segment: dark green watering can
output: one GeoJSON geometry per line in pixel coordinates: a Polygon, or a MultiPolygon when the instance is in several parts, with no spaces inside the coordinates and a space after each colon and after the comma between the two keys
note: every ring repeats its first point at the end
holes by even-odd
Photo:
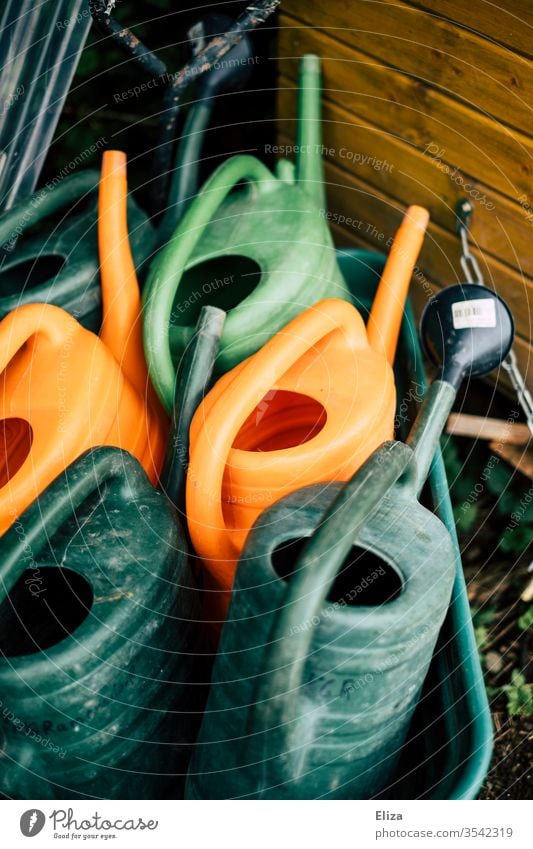
{"type": "Polygon", "coordinates": [[[236,156],[229,159],[212,174],[188,209],[167,246],[160,251],[150,269],[144,293],[144,333],[146,357],[154,386],[169,412],[172,406],[176,364],[192,335],[202,305],[210,304],[228,311],[216,368],[226,371],[260,348],[265,341],[305,308],[329,296],[350,298],[339,269],[326,221],[320,139],[320,69],[318,56],[304,56],[300,76],[299,124],[296,166],[286,160],[278,162],[276,177],[257,159],[250,156],[236,156]]]}
{"type": "MultiPolygon", "coordinates": [[[[98,333],[101,321],[101,297],[97,240],[97,215],[96,194],[100,174],[95,171],[84,171],[47,185],[0,217],[0,320],[16,307],[35,302],[45,302],[57,305],[74,315],[88,329],[98,333]],[[61,210],[61,217],[53,229],[48,220],[61,210]],[[30,228],[34,234],[26,235],[30,228]]],[[[154,232],[147,218],[130,196],[128,200],[128,220],[132,248],[136,266],[140,266],[151,254],[154,243],[154,232]]]]}
{"type": "Polygon", "coordinates": [[[455,576],[455,549],[450,534],[437,516],[417,503],[441,434],[463,376],[479,376],[492,370],[505,358],[513,339],[513,323],[507,308],[493,292],[478,286],[458,286],[445,290],[430,303],[422,320],[423,344],[442,370],[429,391],[406,444],[389,442],[376,452],[346,485],[315,485],[282,499],[260,517],[249,536],[237,572],[231,604],[214,668],[210,695],[187,782],[189,798],[370,798],[380,794],[394,778],[402,750],[447,609],[455,576]]]}
{"type": "Polygon", "coordinates": [[[0,715],[9,747],[0,764],[9,759],[15,764],[0,776],[0,792],[14,796],[31,771],[36,798],[94,797],[105,798],[157,798],[164,794],[179,795],[199,712],[196,659],[203,649],[197,633],[197,598],[175,512],[165,496],[153,489],[139,463],[126,452],[112,448],[97,448],[86,453],[57,478],[0,540],[0,651],[0,715]]]}
{"type": "MultiPolygon", "coordinates": [[[[43,779],[39,777],[45,771],[37,755],[32,750],[32,745],[14,728],[7,728],[7,724],[4,720],[0,729],[0,774],[2,778],[2,787],[0,791],[0,799],[35,799],[39,797],[43,787],[43,779]]],[[[9,710],[2,707],[0,711],[0,715],[5,714],[9,718],[9,710]]]]}
{"type": "Polygon", "coordinates": [[[214,669],[211,691],[186,789],[190,798],[370,798],[382,789],[395,770],[450,597],[454,571],[453,549],[436,516],[422,507],[423,521],[409,500],[387,499],[371,522],[364,523],[383,495],[383,486],[392,484],[405,468],[410,451],[400,444],[399,452],[388,446],[378,460],[368,463],[348,486],[309,487],[283,499],[260,518],[261,527],[251,532],[237,572],[233,598],[214,669]],[[320,528],[303,552],[301,542],[320,528]],[[437,557],[447,563],[435,576],[437,557]],[[406,543],[398,548],[399,534],[406,543]]]}

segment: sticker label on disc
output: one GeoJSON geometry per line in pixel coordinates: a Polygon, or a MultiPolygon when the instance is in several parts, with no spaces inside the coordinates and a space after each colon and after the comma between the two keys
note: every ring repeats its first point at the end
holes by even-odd
{"type": "Polygon", "coordinates": [[[482,328],[496,327],[496,319],[495,300],[488,298],[480,299],[462,301],[452,304],[452,309],[453,325],[455,329],[482,328]]]}

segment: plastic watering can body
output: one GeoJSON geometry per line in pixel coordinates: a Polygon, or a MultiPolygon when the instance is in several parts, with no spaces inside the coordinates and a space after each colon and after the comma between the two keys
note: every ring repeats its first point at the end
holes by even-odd
{"type": "Polygon", "coordinates": [[[191,333],[187,328],[196,320],[197,310],[187,309],[187,297],[199,290],[205,294],[211,288],[217,305],[229,311],[217,367],[222,371],[227,371],[259,348],[276,331],[307,307],[327,297],[348,297],[344,281],[338,269],[334,247],[323,213],[297,184],[278,180],[253,184],[230,195],[215,215],[196,248],[187,267],[184,294],[176,304],[170,334],[171,347],[176,357],[181,353],[191,333]]]}
{"type": "Polygon", "coordinates": [[[171,380],[163,380],[170,364],[176,363],[190,340],[202,303],[212,303],[228,311],[217,367],[219,371],[226,371],[254,352],[289,320],[310,305],[328,296],[347,297],[347,290],[337,266],[334,248],[323,214],[300,187],[275,178],[256,160],[244,156],[231,158],[216,171],[193,202],[167,248],[163,248],[151,268],[145,292],[145,346],[153,380],[162,400],[166,401],[171,380]],[[203,206],[211,205],[215,189],[226,196],[232,187],[242,179],[254,179],[253,184],[226,199],[209,219],[200,240],[198,221],[203,206]],[[184,262],[175,255],[188,253],[187,244],[199,242],[184,262]],[[169,349],[166,367],[161,352],[165,343],[169,349]],[[161,333],[163,327],[167,328],[168,339],[161,333]],[[158,332],[163,338],[157,344],[158,332]]]}
{"type": "MultiPolygon", "coordinates": [[[[0,776],[2,776],[2,786],[0,790],[0,799],[37,799],[42,791],[43,781],[39,777],[42,772],[42,766],[38,769],[39,758],[33,754],[31,745],[21,738],[15,727],[7,727],[7,722],[2,722],[2,728],[0,728],[0,776]]],[[[10,714],[8,710],[5,718],[9,718],[10,714]]]]}
{"type": "MultiPolygon", "coordinates": [[[[215,663],[209,699],[189,772],[187,792],[191,798],[369,798],[383,792],[394,774],[449,602],[455,567],[455,555],[449,535],[435,515],[403,496],[402,486],[390,491],[364,525],[352,536],[350,520],[335,528],[336,537],[354,544],[331,585],[321,578],[327,554],[304,567],[301,561],[302,544],[320,527],[343,487],[337,483],[324,487],[316,485],[290,494],[268,510],[250,533],[238,567],[229,610],[215,663]],[[315,614],[302,618],[298,604],[313,591],[325,597],[315,614]],[[310,590],[290,594],[293,580],[305,581],[310,590]]],[[[352,506],[369,498],[370,477],[352,498],[352,506]]],[[[380,476],[380,465],[374,465],[373,477],[380,476]]]]}
{"type": "Polygon", "coordinates": [[[143,395],[128,380],[110,351],[98,337],[84,328],[66,312],[50,304],[31,304],[12,311],[0,324],[0,332],[2,383],[0,397],[3,447],[0,474],[0,532],[4,532],[15,519],[64,468],[84,451],[93,446],[110,445],[127,449],[136,456],[154,482],[164,455],[164,432],[158,420],[145,404],[143,395]]]}
{"type": "MultiPolygon", "coordinates": [[[[0,218],[0,242],[2,257],[0,272],[0,319],[13,309],[28,303],[43,302],[59,306],[72,314],[88,329],[99,332],[102,313],[98,253],[96,234],[97,215],[95,190],[98,186],[98,172],[86,171],[45,186],[0,218]],[[26,231],[46,224],[51,215],[64,208],[68,209],[54,228],[28,235],[26,231]]],[[[140,266],[150,255],[154,242],[154,232],[146,216],[130,196],[128,200],[128,215],[132,249],[136,265],[140,266]]]]}
{"type": "MultiPolygon", "coordinates": [[[[453,541],[456,559],[454,588],[449,610],[439,636],[422,694],[413,718],[394,782],[387,784],[387,795],[394,799],[475,799],[490,765],[493,732],[489,707],[477,651],[450,499],[442,459],[438,450],[430,471],[426,493],[433,508],[445,524],[453,541]]],[[[426,385],[421,353],[412,311],[407,303],[400,338],[400,354],[395,361],[395,374],[399,403],[395,425],[402,438],[406,436],[426,385]]],[[[369,312],[385,263],[385,257],[379,254],[352,249],[338,250],[339,264],[352,293],[354,305],[365,314],[369,312]]],[[[311,615],[297,617],[300,621],[313,620],[311,615]]],[[[197,783],[198,779],[191,774],[191,783],[197,783]]],[[[434,563],[437,570],[440,558],[434,563]]],[[[361,682],[353,687],[361,688],[361,682]]]]}
{"type": "Polygon", "coordinates": [[[218,371],[225,372],[253,353],[278,330],[305,308],[329,296],[349,298],[348,291],[337,265],[333,244],[326,221],[320,143],[320,65],[317,57],[307,56],[302,59],[299,110],[299,156],[295,165],[287,161],[279,162],[276,177],[257,158],[241,155],[230,158],[211,175],[187,210],[169,242],[160,252],[151,266],[144,295],[144,333],[146,354],[153,383],[168,412],[171,408],[176,364],[192,336],[202,304],[211,304],[228,311],[217,365],[218,371]]]}
{"type": "MultiPolygon", "coordinates": [[[[152,488],[139,463],[127,452],[101,447],[85,454],[63,472],[0,541],[2,556],[2,596],[9,592],[0,609],[0,685],[3,703],[3,721],[14,761],[23,763],[41,782],[42,799],[89,795],[106,798],[136,798],[161,793],[170,780],[175,794],[196,732],[195,712],[199,709],[195,679],[195,653],[201,650],[196,626],[197,598],[175,514],[167,498],[152,488]],[[30,565],[20,553],[29,545],[33,554],[30,565]]],[[[11,773],[0,777],[0,790],[8,792],[18,767],[12,767],[11,773]]]]}
{"type": "Polygon", "coordinates": [[[200,405],[191,424],[191,444],[187,483],[187,510],[189,530],[196,551],[206,564],[209,587],[222,592],[211,594],[208,604],[216,618],[224,615],[236,565],[251,526],[262,512],[281,497],[301,487],[319,481],[347,480],[376,447],[393,436],[395,391],[392,369],[384,357],[370,349],[363,320],[355,308],[341,300],[329,299],[302,313],[249,359],[222,377],[200,405]]]}
{"type": "Polygon", "coordinates": [[[393,436],[396,396],[392,366],[410,280],[430,216],[422,207],[410,207],[397,231],[378,287],[367,326],[354,306],[338,299],[324,299],[298,315],[253,355],[219,380],[200,406],[192,422],[186,496],[188,524],[193,545],[206,566],[206,587],[212,591],[205,600],[210,618],[221,621],[226,613],[236,564],[251,526],[272,503],[298,488],[320,482],[347,481],[375,449],[393,436]]]}

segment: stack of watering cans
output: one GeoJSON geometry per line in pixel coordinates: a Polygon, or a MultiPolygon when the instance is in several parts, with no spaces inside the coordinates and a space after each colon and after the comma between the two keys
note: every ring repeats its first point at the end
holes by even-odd
{"type": "Polygon", "coordinates": [[[100,172],[82,172],[20,202],[0,218],[3,263],[0,271],[2,447],[0,490],[0,791],[5,798],[474,798],[486,773],[492,742],[489,715],[473,634],[434,413],[403,443],[425,390],[423,364],[407,293],[429,217],[423,208],[409,207],[386,257],[361,250],[336,251],[327,225],[320,148],[320,61],[307,55],[300,64],[297,162],[279,161],[273,174],[258,158],[239,155],[227,160],[209,177],[167,238],[128,195],[125,153],[105,151],[100,172]],[[393,521],[409,492],[416,499],[428,474],[419,528],[406,522],[413,555],[398,554],[393,521]]]}

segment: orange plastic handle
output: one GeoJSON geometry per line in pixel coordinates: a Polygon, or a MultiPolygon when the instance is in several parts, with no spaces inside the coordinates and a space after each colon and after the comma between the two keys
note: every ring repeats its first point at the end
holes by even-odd
{"type": "MultiPolygon", "coordinates": [[[[239,549],[232,543],[231,534],[225,533],[226,527],[221,498],[224,473],[229,452],[242,425],[272,387],[301,357],[325,337],[337,330],[344,331],[352,347],[368,347],[361,318],[351,305],[338,299],[327,299],[306,310],[275,335],[251,358],[235,369],[239,378],[226,385],[216,404],[217,429],[204,427],[202,422],[193,422],[192,428],[196,431],[196,438],[192,440],[186,492],[186,502],[190,534],[197,553],[209,562],[209,570],[224,588],[231,586],[235,563],[239,555],[239,549]],[[229,560],[227,567],[221,568],[211,561],[229,560]],[[207,461],[209,465],[209,475],[205,474],[207,461]],[[196,521],[195,516],[202,516],[202,521],[196,521]]],[[[204,414],[201,406],[194,417],[204,414]]],[[[338,369],[344,365],[338,362],[338,369]]]]}
{"type": "Polygon", "coordinates": [[[419,206],[413,205],[408,208],[394,239],[373,304],[367,327],[368,341],[374,351],[382,353],[390,364],[393,365],[406,300],[413,273],[423,242],[429,219],[429,211],[419,206]]]}
{"type": "Polygon", "coordinates": [[[30,304],[24,308],[19,308],[12,311],[2,320],[2,344],[0,348],[0,372],[3,372],[9,363],[15,356],[22,346],[38,335],[43,336],[55,347],[67,342],[77,324],[76,320],[63,310],[56,308],[50,309],[50,305],[44,304],[30,304]]]}

